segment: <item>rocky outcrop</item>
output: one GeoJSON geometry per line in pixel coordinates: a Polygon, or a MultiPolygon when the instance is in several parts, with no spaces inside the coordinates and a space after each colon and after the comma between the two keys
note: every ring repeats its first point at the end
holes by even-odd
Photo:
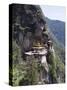
{"type": "Polygon", "coordinates": [[[39,6],[27,5],[13,5],[13,23],[12,24],[14,29],[12,30],[14,30],[13,35],[16,39],[16,41],[17,39],[20,45],[23,46],[24,51],[25,50],[28,50],[30,47],[31,49],[31,46],[34,38],[35,41],[35,39],[40,40],[44,39],[43,38],[42,33],[43,35],[42,31],[43,33],[43,30],[47,30],[45,28],[45,20],[43,19],[43,15],[41,10],[39,6]]]}

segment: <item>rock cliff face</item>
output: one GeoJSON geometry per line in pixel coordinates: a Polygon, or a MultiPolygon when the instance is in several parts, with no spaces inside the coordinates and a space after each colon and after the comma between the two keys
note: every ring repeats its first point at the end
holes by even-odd
{"type": "MultiPolygon", "coordinates": [[[[13,5],[13,15],[12,19],[13,17],[12,21],[13,20],[12,24],[13,28],[13,38],[16,40],[18,40],[20,46],[21,45],[24,51],[25,50],[31,49],[33,41],[33,40],[37,40],[35,39],[40,40],[44,39],[42,33],[43,35],[42,31],[43,33],[43,30],[47,30],[45,28],[45,23],[46,23],[44,19],[43,20],[43,15],[41,10],[39,6],[27,5],[13,5]]],[[[47,38],[46,36],[45,38],[47,38]]]]}
{"type": "MultiPolygon", "coordinates": [[[[58,60],[58,56],[56,61],[56,54],[55,57],[53,56],[55,52],[52,52],[52,49],[51,49],[51,51],[50,51],[50,48],[53,48],[53,45],[52,43],[46,27],[47,25],[46,25],[46,22],[44,18],[43,14],[39,6],[35,6],[35,5],[22,5],[22,4],[13,4],[11,6],[12,7],[12,52],[13,52],[13,56],[12,57],[13,57],[13,68],[12,69],[13,69],[13,72],[10,70],[10,73],[14,77],[12,78],[13,85],[34,85],[34,84],[45,84],[45,83],[58,83],[58,82],[64,82],[64,74],[63,74],[63,76],[62,76],[62,71],[64,73],[64,65],[62,64],[62,62],[60,62],[60,60],[59,61],[57,61],[58,60]],[[46,60],[45,60],[45,63],[47,64],[48,67],[45,66],[45,64],[42,65],[40,61],[42,56],[39,56],[39,55],[31,55],[31,56],[26,55],[25,52],[33,51],[32,52],[34,51],[32,47],[38,45],[38,47],[40,46],[40,47],[44,47],[46,51],[47,49],[46,60]],[[58,72],[58,70],[60,71],[61,74],[61,78],[59,73],[59,76],[58,76],[58,73],[57,72],[58,72]],[[59,66],[57,66],[57,64],[59,62],[61,63],[60,67],[59,66]],[[62,79],[62,80],[58,81],[58,77],[60,77],[60,79],[62,79]],[[60,67],[62,67],[62,70],[60,70],[61,68],[60,67]],[[57,68],[60,68],[57,70],[57,68]],[[46,69],[43,69],[46,68],[46,69]],[[48,69],[48,68],[50,68],[48,69]],[[48,72],[47,72],[48,71],[48,72]]],[[[44,57],[43,59],[45,59],[44,57]]],[[[42,51],[41,51],[42,52],[42,51]]],[[[44,61],[44,60],[43,60],[44,61]]],[[[59,64],[58,64],[59,65],[59,64]]],[[[11,78],[11,77],[10,78],[11,78]]]]}

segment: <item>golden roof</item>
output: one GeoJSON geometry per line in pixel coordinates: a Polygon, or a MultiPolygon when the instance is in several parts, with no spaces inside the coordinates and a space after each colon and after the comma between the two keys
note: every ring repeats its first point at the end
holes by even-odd
{"type": "Polygon", "coordinates": [[[35,49],[40,49],[44,48],[43,45],[38,42],[39,43],[34,44],[33,47],[35,49]]]}

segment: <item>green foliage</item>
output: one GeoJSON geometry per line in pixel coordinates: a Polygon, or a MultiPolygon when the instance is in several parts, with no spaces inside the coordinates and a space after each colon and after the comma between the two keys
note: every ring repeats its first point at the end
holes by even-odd
{"type": "Polygon", "coordinates": [[[38,67],[38,72],[39,72],[44,69],[43,65],[40,63],[38,63],[37,69],[38,67]]]}
{"type": "Polygon", "coordinates": [[[64,75],[65,69],[64,65],[57,54],[56,55],[56,52],[54,56],[52,52],[49,56],[50,63],[49,66],[50,75],[52,80],[52,83],[60,82],[64,82],[65,74],[64,75]],[[58,81],[58,77],[60,77],[60,81],[58,81]]]}
{"type": "Polygon", "coordinates": [[[22,79],[26,80],[27,70],[26,65],[23,61],[23,64],[16,64],[14,65],[13,63],[13,66],[11,70],[10,71],[11,76],[12,74],[12,80],[13,86],[18,86],[20,82],[22,79]]]}
{"type": "Polygon", "coordinates": [[[61,59],[60,59],[58,55],[56,55],[56,66],[57,78],[60,77],[60,81],[61,83],[65,82],[65,68],[64,64],[61,59]]]}
{"type": "Polygon", "coordinates": [[[52,83],[56,83],[57,82],[57,78],[56,69],[56,61],[54,56],[52,52],[49,56],[50,63],[49,66],[49,70],[52,81],[52,83]]]}
{"type": "Polygon", "coordinates": [[[37,74],[37,62],[36,64],[34,60],[32,60],[30,64],[28,62],[27,64],[24,68],[26,69],[23,71],[27,71],[26,72],[24,76],[24,78],[23,78],[19,81],[19,85],[32,85],[37,84],[37,77],[38,79],[37,74]]]}
{"type": "Polygon", "coordinates": [[[13,41],[12,52],[13,50],[13,57],[12,55],[13,60],[13,64],[17,64],[21,63],[22,60],[21,55],[21,50],[17,43],[15,42],[17,41],[13,41]]]}
{"type": "Polygon", "coordinates": [[[64,48],[59,45],[58,46],[58,42],[55,42],[54,45],[55,50],[56,54],[57,55],[59,59],[61,59],[62,62],[65,63],[65,52],[64,48]]]}
{"type": "Polygon", "coordinates": [[[36,59],[32,60],[32,77],[31,78],[32,84],[37,84],[38,78],[38,73],[37,66],[38,66],[36,61],[34,60],[36,59]]]}
{"type": "Polygon", "coordinates": [[[26,72],[23,70],[23,65],[21,68],[21,63],[23,63],[23,58],[21,58],[21,50],[17,43],[15,43],[17,42],[13,40],[12,42],[13,42],[12,46],[13,44],[12,49],[12,66],[10,66],[10,72],[9,70],[10,76],[10,81],[13,85],[14,86],[20,85],[19,84],[19,80],[20,82],[21,78],[23,78],[26,72]],[[11,67],[12,67],[12,68],[11,69],[11,67]],[[11,78],[12,78],[12,79],[11,80],[11,78]]]}
{"type": "Polygon", "coordinates": [[[16,42],[17,41],[13,41],[13,49],[12,47],[13,53],[13,65],[11,71],[10,69],[10,73],[12,76],[12,80],[13,86],[22,85],[30,85],[37,84],[37,70],[38,72],[37,68],[37,64],[34,59],[30,58],[33,59],[29,62],[31,63],[24,62],[26,61],[23,62],[23,58],[21,58],[21,52],[20,48],[16,42]]]}

